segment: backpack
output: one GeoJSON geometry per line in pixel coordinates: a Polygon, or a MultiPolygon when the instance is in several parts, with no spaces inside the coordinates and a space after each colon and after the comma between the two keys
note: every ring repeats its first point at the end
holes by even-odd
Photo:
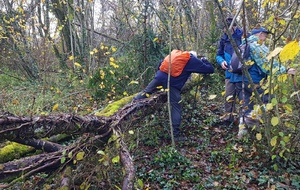
{"type": "MultiPolygon", "coordinates": [[[[243,65],[240,61],[235,51],[234,51],[232,55],[229,68],[229,72],[240,74],[242,74],[242,69],[243,65]]],[[[238,47],[239,51],[240,52],[244,62],[246,62],[250,60],[251,59],[250,54],[250,43],[245,43],[247,44],[243,44],[238,47]]],[[[247,69],[248,69],[253,65],[246,65],[247,69]]]]}
{"type": "Polygon", "coordinates": [[[169,67],[170,55],[171,57],[171,66],[170,75],[174,77],[176,77],[180,75],[190,58],[190,52],[186,51],[176,50],[172,50],[172,52],[167,56],[165,58],[161,64],[159,68],[162,72],[168,73],[169,71],[169,67]]]}

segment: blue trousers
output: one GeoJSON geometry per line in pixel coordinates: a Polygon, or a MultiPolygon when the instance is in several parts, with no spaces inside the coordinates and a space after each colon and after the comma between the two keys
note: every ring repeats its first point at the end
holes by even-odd
{"type": "MultiPolygon", "coordinates": [[[[178,137],[180,134],[180,128],[181,120],[182,108],[180,103],[181,99],[180,90],[177,89],[173,87],[170,87],[170,93],[171,113],[171,118],[172,122],[173,132],[174,137],[178,137]]],[[[158,81],[160,80],[154,79],[153,79],[144,90],[137,95],[133,100],[138,100],[142,99],[147,98],[147,96],[159,90],[157,87],[161,86],[164,88],[166,88],[167,87],[165,83],[158,81]]]]}
{"type": "MultiPolygon", "coordinates": [[[[244,112],[243,114],[244,116],[250,113],[254,108],[254,103],[251,99],[251,98],[253,91],[251,88],[249,83],[248,82],[244,82],[244,94],[243,91],[243,86],[242,82],[237,82],[239,83],[235,83],[236,87],[237,94],[240,101],[244,100],[244,112]]],[[[264,90],[259,87],[256,88],[258,89],[256,89],[261,96],[262,100],[262,101],[264,104],[268,103],[269,98],[269,94],[263,94],[264,92],[264,90]]]]}

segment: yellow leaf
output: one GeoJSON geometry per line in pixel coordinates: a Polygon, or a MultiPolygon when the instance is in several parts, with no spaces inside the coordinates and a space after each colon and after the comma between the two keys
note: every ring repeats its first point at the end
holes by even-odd
{"type": "Polygon", "coordinates": [[[274,126],[278,125],[279,121],[279,118],[277,117],[273,117],[271,120],[271,124],[274,126]]]}
{"type": "Polygon", "coordinates": [[[131,81],[129,84],[129,85],[134,84],[139,84],[139,82],[137,81],[131,81]]]}
{"type": "Polygon", "coordinates": [[[225,95],[225,91],[224,90],[221,94],[223,97],[225,95]]]}
{"type": "Polygon", "coordinates": [[[207,99],[211,100],[215,99],[217,96],[218,95],[209,95],[209,98],[207,99]]]}
{"type": "Polygon", "coordinates": [[[241,153],[243,152],[243,148],[241,147],[239,147],[238,152],[241,153]]]}
{"type": "Polygon", "coordinates": [[[274,57],[278,55],[282,50],[284,48],[278,47],[276,47],[266,58],[269,60],[274,57]]]}
{"type": "Polygon", "coordinates": [[[295,40],[293,41],[292,41],[286,45],[285,45],[283,49],[280,53],[279,56],[281,61],[284,62],[288,61],[289,60],[294,60],[295,56],[297,55],[300,50],[300,47],[297,41],[295,40]]]}
{"type": "Polygon", "coordinates": [[[47,112],[41,112],[40,115],[48,116],[50,114],[47,112]]]}
{"type": "Polygon", "coordinates": [[[285,104],[284,106],[283,104],[283,108],[287,111],[290,112],[294,111],[292,109],[292,106],[289,104],[285,104]]]}
{"type": "Polygon", "coordinates": [[[257,133],[256,135],[256,139],[259,140],[263,139],[262,138],[262,134],[261,133],[257,133]]]}
{"type": "Polygon", "coordinates": [[[226,97],[226,101],[228,102],[232,102],[234,100],[229,100],[233,98],[233,97],[234,96],[230,95],[226,97]]]}
{"type": "Polygon", "coordinates": [[[19,101],[18,100],[14,100],[13,99],[12,104],[17,105],[19,104],[19,101]]]}
{"type": "Polygon", "coordinates": [[[287,81],[288,77],[288,74],[282,74],[278,76],[278,80],[279,82],[283,82],[287,81]]]}
{"type": "Polygon", "coordinates": [[[85,154],[84,152],[78,152],[76,156],[76,160],[80,161],[81,159],[82,161],[85,154]]]}
{"type": "Polygon", "coordinates": [[[271,140],[270,142],[271,146],[275,146],[277,142],[277,136],[274,136],[271,140]]]}
{"type": "Polygon", "coordinates": [[[134,131],[133,130],[129,130],[129,134],[133,135],[134,133],[134,131]]]}
{"type": "Polygon", "coordinates": [[[118,163],[120,160],[120,156],[115,156],[117,157],[112,158],[112,163],[118,163]]]}
{"type": "Polygon", "coordinates": [[[111,48],[112,52],[114,52],[118,49],[112,46],[111,48]]]}
{"type": "Polygon", "coordinates": [[[69,59],[69,60],[73,60],[74,58],[74,56],[70,56],[69,59]]]}
{"type": "Polygon", "coordinates": [[[268,103],[266,106],[266,110],[269,111],[273,109],[273,104],[272,103],[268,103]]]}
{"type": "Polygon", "coordinates": [[[68,158],[72,158],[73,154],[72,156],[72,152],[69,152],[68,154],[68,158]]]}
{"type": "Polygon", "coordinates": [[[299,91],[296,91],[294,92],[290,95],[291,98],[299,93],[299,91]]]}
{"type": "Polygon", "coordinates": [[[52,111],[54,111],[58,109],[59,105],[57,104],[55,104],[52,109],[52,111]]]}
{"type": "Polygon", "coordinates": [[[94,53],[97,53],[99,51],[95,48],[93,49],[94,53]]]}
{"type": "Polygon", "coordinates": [[[96,152],[98,153],[96,154],[105,155],[105,152],[101,150],[100,150],[96,152]]]}
{"type": "Polygon", "coordinates": [[[74,65],[78,67],[81,67],[81,64],[77,62],[75,62],[74,65]]]}

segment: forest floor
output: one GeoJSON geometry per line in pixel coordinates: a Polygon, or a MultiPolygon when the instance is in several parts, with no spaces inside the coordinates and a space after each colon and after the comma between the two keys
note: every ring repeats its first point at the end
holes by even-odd
{"type": "Polygon", "coordinates": [[[193,106],[188,102],[183,105],[183,110],[182,132],[188,139],[184,141],[176,142],[176,148],[172,147],[168,128],[158,124],[156,127],[148,129],[146,124],[143,125],[144,136],[134,140],[139,143],[132,151],[133,156],[137,167],[137,176],[143,183],[144,189],[172,189],[187,189],[191,190],[202,189],[247,189],[251,190],[262,189],[281,189],[292,190],[300,189],[300,158],[299,153],[292,156],[299,157],[292,159],[298,163],[289,163],[282,160],[272,160],[270,155],[264,146],[262,140],[259,141],[248,134],[241,140],[237,139],[238,126],[234,124],[227,126],[220,124],[220,117],[222,114],[222,100],[207,101],[199,102],[193,106]]]}
{"type": "MultiPolygon", "coordinates": [[[[128,124],[129,131],[125,131],[124,136],[136,168],[136,189],[192,190],[221,189],[241,189],[258,190],[262,189],[293,190],[300,189],[300,157],[299,152],[292,153],[287,161],[280,159],[272,159],[272,150],[267,151],[265,139],[257,140],[254,135],[246,135],[243,139],[237,140],[238,126],[233,124],[229,126],[220,124],[220,118],[223,113],[223,99],[221,95],[214,99],[209,100],[207,94],[202,94],[196,98],[193,93],[191,97],[183,96],[182,131],[187,140],[178,142],[173,147],[171,142],[167,108],[166,106],[160,110],[155,110],[152,114],[147,116],[138,124],[128,124]]],[[[96,147],[96,151],[88,151],[83,161],[72,166],[72,182],[74,189],[106,190],[111,189],[120,189],[122,185],[123,175],[121,163],[112,161],[119,153],[111,142],[106,148],[96,147]]],[[[37,174],[25,179],[8,189],[59,189],[60,181],[63,176],[63,168],[60,169],[37,174]]]]}

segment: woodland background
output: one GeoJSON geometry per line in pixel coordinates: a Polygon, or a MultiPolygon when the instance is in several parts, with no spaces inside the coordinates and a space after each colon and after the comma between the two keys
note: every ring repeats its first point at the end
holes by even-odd
{"type": "Polygon", "coordinates": [[[271,75],[265,87],[267,92],[272,92],[276,95],[263,111],[263,128],[253,130],[247,137],[241,140],[236,139],[237,126],[226,127],[217,125],[223,112],[224,92],[224,71],[214,62],[219,39],[223,32],[224,18],[235,16],[239,27],[249,32],[258,23],[273,32],[267,44],[272,52],[269,57],[271,62],[275,59],[288,68],[293,67],[299,72],[299,34],[300,20],[299,0],[260,0],[254,1],[214,0],[185,0],[181,1],[169,0],[75,0],[71,1],[57,0],[0,0],[0,89],[0,107],[1,111],[0,124],[1,147],[0,152],[0,172],[1,188],[6,189],[125,189],[129,188],[136,189],[300,189],[300,132],[299,115],[300,105],[298,81],[299,75],[292,77],[285,74],[278,77],[271,75]],[[183,132],[189,137],[188,141],[172,145],[168,123],[168,112],[164,99],[152,99],[144,101],[139,105],[130,105],[131,97],[144,88],[155,74],[159,61],[174,48],[188,50],[196,50],[198,54],[206,56],[215,66],[215,74],[208,76],[195,75],[196,80],[183,95],[183,132]],[[126,109],[129,114],[137,112],[129,117],[120,117],[126,109]]]}

